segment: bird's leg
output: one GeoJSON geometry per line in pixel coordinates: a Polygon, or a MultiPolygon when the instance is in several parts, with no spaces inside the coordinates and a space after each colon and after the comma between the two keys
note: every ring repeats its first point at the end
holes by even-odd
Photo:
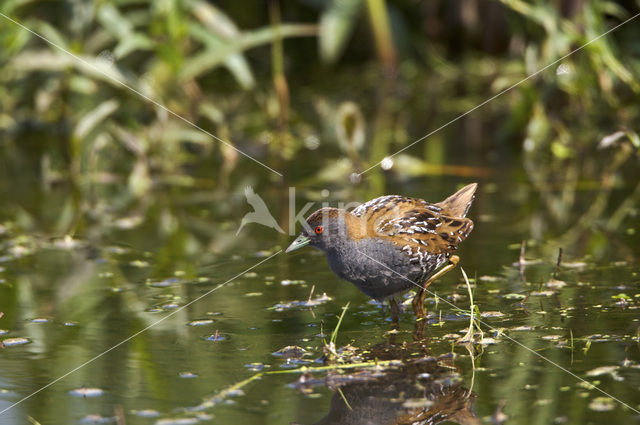
{"type": "MultiPolygon", "coordinates": [[[[422,320],[425,318],[423,317],[418,319],[417,319],[414,326],[414,331],[413,335],[414,341],[420,341],[424,339],[424,331],[426,323],[426,320],[422,320]]],[[[424,315],[424,310],[423,313],[424,315]]]]}
{"type": "Polygon", "coordinates": [[[412,305],[414,313],[416,317],[420,321],[426,318],[426,314],[424,309],[423,302],[424,299],[423,294],[426,292],[424,287],[421,286],[418,292],[415,296],[412,301],[412,305]]]}
{"type": "Polygon", "coordinates": [[[459,261],[459,257],[456,255],[454,255],[449,258],[449,264],[441,269],[436,273],[426,282],[422,285],[419,291],[414,298],[412,302],[414,313],[419,320],[426,318],[426,314],[424,308],[424,303],[427,293],[427,289],[430,285],[432,283],[456,267],[459,261]]]}
{"type": "Polygon", "coordinates": [[[392,323],[397,325],[399,320],[399,307],[395,298],[391,298],[389,301],[391,312],[392,319],[392,323]]]}

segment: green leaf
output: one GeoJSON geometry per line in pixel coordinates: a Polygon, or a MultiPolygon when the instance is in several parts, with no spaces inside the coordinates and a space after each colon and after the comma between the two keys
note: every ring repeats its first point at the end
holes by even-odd
{"type": "Polygon", "coordinates": [[[59,46],[65,49],[69,50],[68,43],[63,34],[56,28],[47,22],[38,20],[30,20],[24,25],[32,29],[50,42],[54,43],[59,46]]]}
{"type": "Polygon", "coordinates": [[[322,14],[320,19],[319,38],[320,55],[322,60],[329,63],[335,62],[344,50],[357,20],[357,17],[364,3],[364,0],[332,0],[322,14]]]}
{"type": "Polygon", "coordinates": [[[204,51],[191,57],[186,60],[180,76],[183,80],[197,77],[225,63],[232,56],[243,52],[249,49],[270,43],[277,38],[308,36],[314,35],[318,32],[316,25],[298,24],[286,24],[274,27],[268,27],[242,33],[233,40],[225,40],[209,32],[199,24],[190,23],[189,28],[190,34],[207,46],[204,51]]]}
{"type": "Polygon", "coordinates": [[[245,57],[239,54],[230,55],[225,61],[224,65],[234,76],[239,85],[244,89],[249,89],[255,87],[255,81],[253,74],[245,57]]]}
{"type": "Polygon", "coordinates": [[[30,3],[34,2],[34,0],[4,0],[0,9],[3,13],[8,14],[13,13],[15,9],[16,9],[30,3]]]}
{"type": "Polygon", "coordinates": [[[145,194],[151,187],[152,183],[147,164],[144,158],[139,158],[136,162],[128,178],[128,186],[131,193],[137,198],[138,198],[145,194]]]}
{"type": "Polygon", "coordinates": [[[108,3],[102,3],[97,12],[97,19],[104,27],[108,31],[115,37],[118,39],[123,39],[133,33],[133,26],[120,12],[116,7],[108,3]]]}
{"type": "Polygon", "coordinates": [[[185,124],[178,124],[174,126],[167,126],[163,132],[162,137],[163,141],[168,143],[189,142],[196,144],[206,145],[211,144],[213,140],[210,136],[203,132],[185,124]]]}
{"type": "Polygon", "coordinates": [[[100,103],[97,107],[85,114],[75,127],[73,134],[75,139],[81,140],[87,136],[95,127],[103,121],[118,108],[119,104],[116,100],[111,99],[100,103]]]}
{"type": "Polygon", "coordinates": [[[226,14],[214,6],[202,1],[198,0],[193,2],[192,1],[191,11],[198,19],[202,23],[215,34],[228,39],[237,36],[240,32],[236,25],[226,14]]]}
{"type": "Polygon", "coordinates": [[[640,137],[637,132],[630,130],[626,130],[626,134],[630,141],[636,149],[640,149],[640,137]]]}
{"type": "Polygon", "coordinates": [[[129,37],[125,38],[120,41],[116,47],[113,52],[114,58],[119,59],[125,57],[129,54],[135,51],[145,51],[152,50],[154,46],[153,41],[147,37],[141,34],[134,34],[129,37]]]}
{"type": "Polygon", "coordinates": [[[133,85],[113,64],[101,58],[90,56],[83,56],[77,55],[74,57],[63,52],[53,51],[46,49],[40,50],[30,50],[16,55],[10,63],[16,69],[23,72],[38,71],[62,71],[70,67],[74,67],[79,71],[90,76],[108,83],[118,88],[122,88],[122,84],[133,85]]]}
{"type": "Polygon", "coordinates": [[[103,4],[99,9],[97,15],[97,19],[107,31],[107,32],[120,41],[113,52],[115,58],[121,58],[136,50],[149,50],[153,48],[154,44],[151,39],[144,34],[140,33],[136,33],[133,25],[128,17],[121,14],[117,8],[109,4],[103,4]]]}

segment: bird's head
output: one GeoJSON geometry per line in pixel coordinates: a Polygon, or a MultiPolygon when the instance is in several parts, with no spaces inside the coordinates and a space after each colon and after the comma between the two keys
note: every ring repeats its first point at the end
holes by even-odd
{"type": "Polygon", "coordinates": [[[351,236],[347,225],[355,218],[351,213],[344,210],[335,208],[322,208],[311,214],[303,225],[303,230],[284,252],[290,252],[307,245],[313,246],[326,252],[332,248],[337,246],[351,236]]]}

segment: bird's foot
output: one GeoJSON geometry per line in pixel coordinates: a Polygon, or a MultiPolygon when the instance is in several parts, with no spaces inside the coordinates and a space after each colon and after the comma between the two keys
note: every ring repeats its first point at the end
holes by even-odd
{"type": "Polygon", "coordinates": [[[419,291],[414,298],[412,302],[413,310],[417,320],[421,320],[426,319],[426,313],[424,307],[424,303],[426,296],[427,292],[427,288],[436,280],[443,276],[451,270],[455,268],[461,259],[456,255],[452,255],[449,259],[449,264],[441,269],[425,282],[422,286],[419,291]]]}

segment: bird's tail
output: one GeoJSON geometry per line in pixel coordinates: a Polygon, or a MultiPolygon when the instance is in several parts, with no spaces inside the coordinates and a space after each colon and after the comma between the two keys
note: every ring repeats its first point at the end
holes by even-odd
{"type": "Polygon", "coordinates": [[[473,183],[466,186],[436,205],[445,210],[445,214],[455,217],[465,217],[474,199],[474,195],[477,188],[477,183],[473,183]]]}

